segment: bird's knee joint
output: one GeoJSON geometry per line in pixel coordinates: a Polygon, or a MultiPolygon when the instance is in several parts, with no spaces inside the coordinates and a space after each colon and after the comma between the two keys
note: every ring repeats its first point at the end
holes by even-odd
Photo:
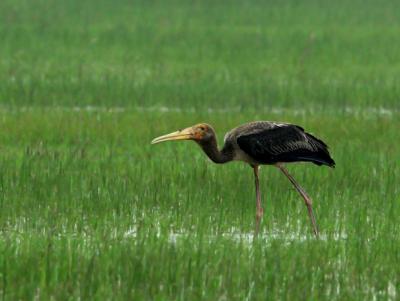
{"type": "Polygon", "coordinates": [[[263,215],[264,211],[261,207],[260,209],[257,209],[256,214],[257,219],[261,219],[263,215]]]}

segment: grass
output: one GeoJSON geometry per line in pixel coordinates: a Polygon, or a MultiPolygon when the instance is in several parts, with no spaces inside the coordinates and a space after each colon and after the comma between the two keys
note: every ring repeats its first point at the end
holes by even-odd
{"type": "Polygon", "coordinates": [[[320,300],[396,300],[399,296],[400,172],[398,168],[400,116],[398,98],[398,3],[393,1],[379,6],[373,2],[338,2],[322,4],[316,1],[292,2],[171,2],[115,2],[69,1],[65,2],[6,0],[0,3],[0,81],[0,299],[5,300],[320,300]],[[328,143],[338,166],[334,170],[305,164],[289,165],[289,169],[312,197],[321,235],[318,241],[312,236],[305,206],[288,181],[275,168],[267,167],[261,169],[261,184],[265,213],[260,240],[253,241],[255,198],[252,170],[244,164],[234,163],[218,166],[210,162],[193,142],[149,145],[153,137],[205,120],[215,127],[221,144],[224,133],[232,127],[250,120],[280,120],[299,124],[328,143]]]}
{"type": "Polygon", "coordinates": [[[161,106],[194,108],[234,106],[243,109],[282,106],[286,107],[311,106],[315,107],[380,106],[398,109],[400,44],[397,38],[400,24],[400,15],[397,1],[385,1],[385,5],[378,5],[373,1],[337,1],[322,4],[317,1],[288,2],[262,1],[203,2],[169,1],[103,1],[54,1],[4,0],[0,5],[0,35],[2,39],[0,73],[0,101],[13,105],[112,106],[161,106]]]}
{"type": "Polygon", "coordinates": [[[2,153],[0,170],[2,199],[0,215],[2,233],[0,271],[3,297],[10,299],[52,298],[59,299],[205,299],[293,299],[368,299],[376,297],[388,299],[398,286],[399,202],[398,182],[400,175],[395,163],[400,150],[398,144],[386,143],[398,138],[399,116],[372,115],[362,118],[345,115],[298,116],[290,113],[268,114],[268,118],[290,120],[322,135],[331,145],[338,167],[334,170],[303,165],[289,167],[315,200],[315,208],[323,239],[317,241],[312,237],[304,205],[287,180],[274,169],[266,167],[262,171],[262,188],[266,213],[263,225],[264,237],[253,244],[248,237],[254,226],[254,189],[251,169],[240,163],[217,166],[208,161],[195,145],[189,142],[152,146],[148,143],[152,137],[192,122],[197,118],[211,121],[220,133],[243,120],[266,118],[265,114],[238,114],[228,117],[224,114],[145,113],[132,110],[121,112],[68,111],[57,109],[34,109],[26,111],[2,111],[1,131],[2,153]],[[150,126],[149,118],[159,120],[150,126]]]}

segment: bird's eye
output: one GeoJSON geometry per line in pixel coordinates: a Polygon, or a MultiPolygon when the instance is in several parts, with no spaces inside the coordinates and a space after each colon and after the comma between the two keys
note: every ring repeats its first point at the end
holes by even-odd
{"type": "Polygon", "coordinates": [[[205,129],[202,125],[200,128],[201,131],[204,131],[205,129]]]}

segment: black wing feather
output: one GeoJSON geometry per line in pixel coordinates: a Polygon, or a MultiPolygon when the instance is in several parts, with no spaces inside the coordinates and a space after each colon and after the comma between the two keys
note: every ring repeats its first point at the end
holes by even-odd
{"type": "Polygon", "coordinates": [[[290,162],[301,161],[312,162],[318,165],[326,165],[334,167],[335,163],[329,153],[327,145],[321,140],[308,133],[304,132],[304,129],[295,125],[285,124],[283,125],[278,125],[272,128],[262,130],[252,133],[241,135],[237,138],[237,143],[242,150],[257,161],[263,164],[272,164],[280,162],[290,162]]]}

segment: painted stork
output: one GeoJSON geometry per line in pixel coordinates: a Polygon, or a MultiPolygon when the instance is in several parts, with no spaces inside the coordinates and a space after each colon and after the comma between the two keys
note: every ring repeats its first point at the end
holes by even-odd
{"type": "Polygon", "coordinates": [[[325,165],[333,168],[336,164],[329,154],[328,147],[323,141],[304,131],[302,127],[293,124],[267,121],[257,121],[244,124],[237,127],[228,132],[224,138],[224,145],[220,151],[218,148],[215,131],[211,125],[202,123],[153,139],[152,144],[173,140],[194,140],[214,163],[226,163],[232,161],[243,161],[249,164],[253,169],[255,178],[256,198],[256,215],[255,236],[259,231],[260,221],[263,215],[263,208],[261,202],[261,195],[259,185],[259,165],[273,165],[280,169],[283,174],[288,178],[305,201],[314,234],[318,237],[318,229],[312,207],[312,200],[305,191],[288,172],[283,163],[297,162],[301,161],[306,162],[311,162],[317,165],[325,165]]]}

